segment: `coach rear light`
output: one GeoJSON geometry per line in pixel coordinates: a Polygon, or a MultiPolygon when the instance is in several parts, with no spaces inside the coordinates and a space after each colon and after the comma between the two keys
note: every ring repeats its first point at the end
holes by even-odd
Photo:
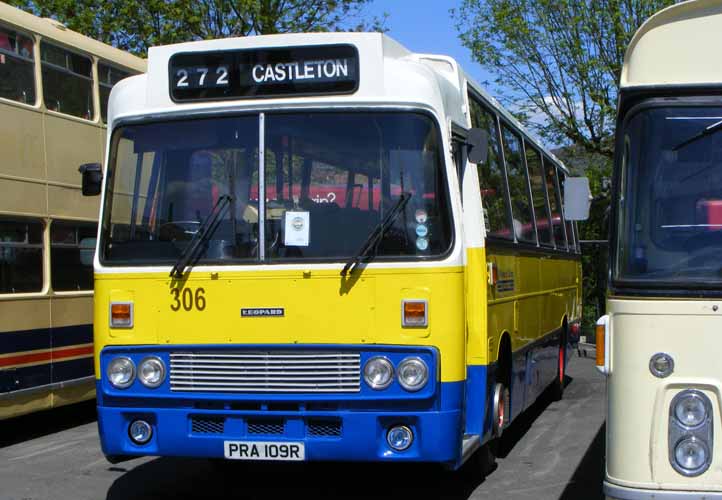
{"type": "Polygon", "coordinates": [[[425,362],[421,359],[417,357],[410,357],[403,360],[399,365],[397,371],[399,384],[405,389],[409,391],[417,391],[423,388],[426,384],[428,380],[428,368],[425,362]]]}
{"type": "Polygon", "coordinates": [[[684,475],[693,476],[700,474],[709,467],[709,460],[710,456],[708,447],[703,441],[695,437],[690,437],[680,441],[676,446],[674,452],[674,459],[680,470],[684,475]]]}
{"type": "Polygon", "coordinates": [[[110,383],[115,387],[120,389],[124,389],[130,386],[133,382],[135,378],[135,366],[133,362],[130,358],[123,356],[112,359],[108,365],[107,372],[107,376],[110,383]]]}
{"type": "Polygon", "coordinates": [[[138,378],[144,386],[151,388],[155,388],[161,385],[165,378],[166,369],[163,362],[159,357],[152,356],[143,359],[140,363],[138,369],[138,378]]]}
{"type": "Polygon", "coordinates": [[[694,428],[700,426],[706,419],[708,414],[704,398],[701,393],[690,391],[686,391],[679,396],[674,407],[674,415],[679,423],[688,428],[694,428]]]}
{"type": "Polygon", "coordinates": [[[649,365],[650,372],[655,376],[659,378],[665,378],[672,374],[674,370],[674,360],[669,354],[663,353],[656,353],[651,357],[649,365]]]}

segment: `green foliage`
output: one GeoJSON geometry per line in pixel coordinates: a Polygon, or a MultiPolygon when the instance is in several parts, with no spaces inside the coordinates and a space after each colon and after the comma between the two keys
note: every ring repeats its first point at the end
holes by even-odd
{"type": "Polygon", "coordinates": [[[618,87],[625,50],[634,33],[644,20],[665,6],[673,4],[674,0],[462,0],[461,7],[453,12],[462,42],[471,50],[476,60],[496,74],[496,91],[517,109],[523,122],[537,130],[544,139],[553,144],[571,143],[589,152],[612,158],[613,134],[618,87]]]}
{"type": "Polygon", "coordinates": [[[297,32],[360,30],[383,31],[386,17],[367,19],[363,11],[372,0],[115,0],[111,2],[99,0],[9,0],[10,4],[42,17],[53,17],[71,29],[124,50],[143,56],[150,46],[197,40],[249,35],[297,32]]]}
{"type": "MultiPolygon", "coordinates": [[[[660,9],[673,4],[675,0],[462,0],[460,8],[452,11],[463,44],[469,48],[477,61],[496,75],[493,90],[524,124],[538,133],[548,144],[570,144],[556,153],[576,175],[587,175],[595,199],[591,208],[590,219],[580,225],[581,240],[608,240],[609,189],[602,189],[603,180],[611,178],[617,98],[625,51],[633,35],[645,20],[660,9]]],[[[603,313],[606,287],[608,247],[603,243],[588,243],[582,245],[584,280],[584,324],[587,334],[598,316],[603,313]]]]}

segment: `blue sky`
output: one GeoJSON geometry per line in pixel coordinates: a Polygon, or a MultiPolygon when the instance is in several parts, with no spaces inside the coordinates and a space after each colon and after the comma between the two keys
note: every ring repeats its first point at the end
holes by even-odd
{"type": "Polygon", "coordinates": [[[389,30],[387,34],[401,43],[414,52],[433,53],[451,56],[476,80],[481,83],[492,79],[489,73],[483,70],[480,65],[472,60],[471,53],[467,48],[463,47],[459,39],[454,19],[450,15],[449,10],[460,6],[462,0],[375,0],[367,9],[367,14],[381,16],[384,12],[389,15],[385,25],[389,30]]]}

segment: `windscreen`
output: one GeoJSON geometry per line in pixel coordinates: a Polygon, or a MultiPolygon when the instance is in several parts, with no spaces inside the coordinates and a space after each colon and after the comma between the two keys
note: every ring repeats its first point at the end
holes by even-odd
{"type": "Polygon", "coordinates": [[[121,127],[113,133],[103,226],[102,257],[105,264],[132,265],[172,264],[191,243],[214,209],[221,212],[198,256],[196,263],[230,263],[289,262],[301,260],[343,261],[354,256],[374,230],[403,198],[408,198],[371,252],[379,258],[424,259],[444,255],[451,245],[452,225],[438,129],[428,115],[403,112],[299,112],[282,114],[253,115],[140,124],[121,127]],[[259,144],[263,143],[263,158],[259,154],[259,144]]]}
{"type": "Polygon", "coordinates": [[[704,130],[722,120],[722,107],[690,107],[651,107],[636,113],[626,123],[618,202],[618,238],[613,272],[615,280],[622,283],[626,281],[686,287],[702,284],[713,285],[722,283],[722,132],[704,130]]]}

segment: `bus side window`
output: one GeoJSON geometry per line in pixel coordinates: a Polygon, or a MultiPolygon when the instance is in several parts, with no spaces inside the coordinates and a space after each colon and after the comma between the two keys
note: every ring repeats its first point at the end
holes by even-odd
{"type": "Polygon", "coordinates": [[[41,46],[42,76],[43,80],[43,98],[48,109],[89,120],[93,120],[93,96],[92,63],[89,58],[46,43],[42,41],[41,46]]]}
{"type": "Polygon", "coordinates": [[[35,104],[36,98],[33,52],[33,41],[29,38],[10,30],[0,27],[0,97],[31,105],[35,104]]]}
{"type": "Polygon", "coordinates": [[[514,230],[517,240],[536,244],[537,240],[532,211],[532,202],[530,196],[528,179],[524,161],[521,138],[509,127],[502,125],[502,133],[504,148],[504,157],[507,169],[507,175],[512,208],[514,230]]]}
{"type": "Polygon", "coordinates": [[[527,163],[534,203],[534,209],[536,220],[537,230],[540,244],[549,246],[553,246],[554,242],[551,227],[551,217],[549,213],[548,196],[542,170],[542,162],[540,152],[533,146],[525,141],[525,147],[527,163]]]}
{"type": "Polygon", "coordinates": [[[469,96],[472,127],[480,128],[487,131],[489,135],[487,163],[477,165],[480,191],[482,199],[482,209],[485,228],[488,236],[512,239],[513,235],[511,229],[509,203],[506,186],[504,167],[501,158],[498,123],[495,115],[489,112],[473,97],[469,96]]]}
{"type": "Polygon", "coordinates": [[[40,221],[30,220],[15,220],[1,219],[0,224],[0,294],[36,292],[40,292],[43,287],[43,225],[40,221]]]}
{"type": "Polygon", "coordinates": [[[111,90],[119,81],[131,75],[130,73],[118,69],[102,62],[99,62],[98,67],[99,90],[100,106],[100,113],[102,122],[107,123],[108,102],[111,90]]]}
{"type": "Polygon", "coordinates": [[[50,228],[51,252],[51,284],[54,291],[87,291],[93,289],[93,275],[92,256],[94,252],[97,227],[96,223],[86,223],[53,221],[50,228]]]}
{"type": "MultiPolygon", "coordinates": [[[[574,252],[576,247],[576,241],[574,232],[572,222],[564,219],[568,244],[568,248],[570,252],[574,252]]],[[[564,200],[564,186],[565,174],[561,172],[558,172],[559,178],[560,194],[561,200],[564,200]]]]}
{"type": "Polygon", "coordinates": [[[561,202],[557,180],[557,172],[555,164],[546,156],[543,159],[543,166],[545,175],[551,213],[553,234],[557,249],[567,250],[567,245],[565,232],[561,210],[561,202]]]}

